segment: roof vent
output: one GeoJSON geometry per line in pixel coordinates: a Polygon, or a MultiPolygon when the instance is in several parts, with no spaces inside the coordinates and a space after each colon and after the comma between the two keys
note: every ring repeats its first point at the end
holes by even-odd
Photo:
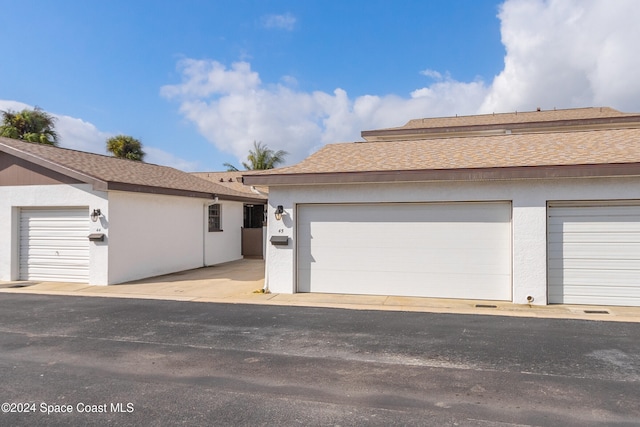
{"type": "Polygon", "coordinates": [[[219,182],[224,182],[224,180],[225,179],[221,178],[220,177],[219,182]]]}

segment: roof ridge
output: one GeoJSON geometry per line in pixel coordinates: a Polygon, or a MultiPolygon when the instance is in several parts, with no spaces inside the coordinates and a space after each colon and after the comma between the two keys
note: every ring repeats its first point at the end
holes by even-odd
{"type": "Polygon", "coordinates": [[[496,112],[487,113],[469,114],[449,116],[441,116],[418,118],[409,120],[409,121],[418,120],[440,119],[455,118],[462,118],[484,116],[509,115],[510,114],[521,114],[553,112],[558,112],[582,110],[594,110],[598,109],[602,112],[603,109],[623,114],[627,114],[613,108],[604,106],[598,107],[588,107],[566,108],[555,108],[555,106],[553,110],[546,110],[540,109],[534,110],[520,111],[516,110],[512,111],[496,112]]]}
{"type": "MultiPolygon", "coordinates": [[[[71,152],[79,153],[82,155],[90,155],[97,156],[108,159],[113,159],[119,161],[133,162],[137,164],[141,164],[155,166],[164,167],[179,170],[170,166],[163,165],[159,165],[159,164],[141,161],[118,157],[102,153],[97,153],[89,151],[85,151],[73,148],[63,147],[55,145],[43,144],[16,139],[11,138],[3,137],[23,144],[32,144],[45,149],[59,150],[63,150],[71,152]]],[[[28,154],[32,155],[34,154],[29,152],[28,154]]],[[[2,143],[1,139],[0,143],[2,143]]]]}

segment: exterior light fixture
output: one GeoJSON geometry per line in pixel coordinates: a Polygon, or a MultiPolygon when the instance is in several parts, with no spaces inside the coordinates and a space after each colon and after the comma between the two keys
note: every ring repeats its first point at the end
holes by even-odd
{"type": "Polygon", "coordinates": [[[275,217],[278,221],[282,219],[282,216],[284,212],[284,210],[282,205],[278,205],[275,211],[275,217]]]}
{"type": "Polygon", "coordinates": [[[101,210],[99,209],[94,209],[90,216],[92,222],[97,222],[98,219],[101,215],[101,210]]]}

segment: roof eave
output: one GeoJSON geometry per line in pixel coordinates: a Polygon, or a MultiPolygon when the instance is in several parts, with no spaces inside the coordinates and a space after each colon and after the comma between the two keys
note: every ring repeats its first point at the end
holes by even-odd
{"type": "Polygon", "coordinates": [[[109,182],[106,190],[111,191],[140,192],[139,193],[166,195],[207,199],[215,199],[217,196],[219,200],[234,201],[250,203],[265,203],[264,199],[253,197],[246,197],[239,195],[231,195],[222,193],[193,191],[191,190],[149,186],[135,184],[116,182],[109,182]]]}
{"type": "Polygon", "coordinates": [[[248,185],[264,185],[268,186],[289,185],[346,184],[394,182],[456,181],[503,180],[571,178],[640,176],[640,163],[622,163],[618,164],[551,165],[478,168],[438,169],[383,171],[340,172],[324,173],[299,173],[244,176],[244,183],[248,185]]]}

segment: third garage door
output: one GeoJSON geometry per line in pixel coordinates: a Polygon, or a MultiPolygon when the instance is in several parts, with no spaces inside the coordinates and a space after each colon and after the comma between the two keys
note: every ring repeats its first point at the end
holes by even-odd
{"type": "Polygon", "coordinates": [[[482,203],[410,203],[297,205],[298,231],[297,238],[298,292],[312,292],[500,300],[511,300],[511,204],[506,202],[482,203]]]}
{"type": "Polygon", "coordinates": [[[550,203],[548,209],[548,281],[549,303],[640,306],[640,205],[633,203],[612,202],[608,204],[598,203],[550,203]]]}

